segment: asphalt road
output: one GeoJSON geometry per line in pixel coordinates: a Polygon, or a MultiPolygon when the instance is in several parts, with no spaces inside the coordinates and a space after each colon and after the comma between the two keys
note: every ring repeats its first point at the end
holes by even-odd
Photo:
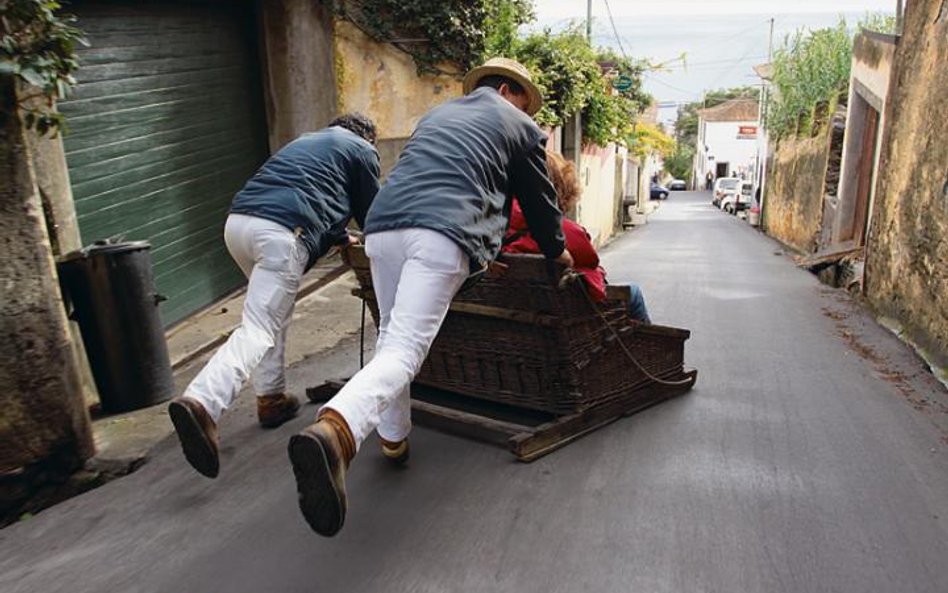
{"type": "MultiPolygon", "coordinates": [[[[422,429],[414,431],[411,469],[395,471],[384,464],[370,442],[356,460],[349,479],[350,513],[344,532],[329,541],[311,533],[299,515],[285,448],[287,437],[306,423],[314,410],[275,432],[256,428],[249,396],[223,422],[224,452],[220,479],[203,479],[186,466],[173,440],[163,442],[142,470],[0,532],[0,592],[20,592],[509,592],[945,592],[948,588],[948,397],[909,350],[874,322],[843,292],[822,286],[781,251],[778,245],[737,219],[712,209],[705,193],[674,193],[647,225],[625,235],[608,248],[603,259],[613,281],[635,280],[642,285],[654,321],[692,329],[685,360],[701,372],[693,392],[611,425],[531,465],[517,464],[506,451],[422,429]]],[[[301,361],[290,370],[290,381],[297,390],[349,371],[357,364],[356,340],[342,348],[301,361]]]]}

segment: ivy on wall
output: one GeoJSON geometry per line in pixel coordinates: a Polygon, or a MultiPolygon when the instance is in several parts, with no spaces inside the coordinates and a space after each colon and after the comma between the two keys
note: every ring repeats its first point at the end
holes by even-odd
{"type": "Polygon", "coordinates": [[[85,44],[81,31],[74,26],[75,17],[56,14],[61,8],[60,2],[41,0],[0,0],[0,76],[13,77],[31,87],[32,92],[18,99],[18,105],[23,114],[26,127],[42,134],[59,130],[64,126],[64,116],[55,109],[55,100],[65,97],[76,81],[73,75],[78,68],[75,50],[77,44],[85,44]]]}
{"type": "Polygon", "coordinates": [[[574,113],[581,112],[584,141],[602,145],[615,141],[631,146],[636,142],[635,120],[653,99],[642,89],[642,75],[648,64],[590,46],[580,24],[575,24],[560,32],[543,31],[520,37],[519,27],[533,19],[533,0],[318,0],[332,6],[336,16],[354,24],[376,41],[390,43],[408,53],[414,58],[419,74],[449,74],[458,76],[488,58],[500,56],[516,59],[528,67],[545,98],[544,106],[536,116],[539,125],[562,126],[574,113]],[[621,91],[613,89],[612,80],[621,75],[632,83],[621,91]]]}
{"type": "Polygon", "coordinates": [[[319,0],[331,6],[337,16],[351,22],[377,41],[391,43],[412,56],[420,74],[461,74],[481,61],[489,40],[498,36],[515,35],[517,26],[533,19],[533,0],[319,0]],[[497,28],[498,22],[508,28],[502,31],[497,28]]]}

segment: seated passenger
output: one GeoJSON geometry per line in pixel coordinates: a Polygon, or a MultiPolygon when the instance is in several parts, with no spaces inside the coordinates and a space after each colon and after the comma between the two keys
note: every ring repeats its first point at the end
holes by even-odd
{"type": "MultiPolygon", "coordinates": [[[[568,251],[572,254],[574,261],[574,270],[584,277],[587,290],[592,300],[598,302],[605,299],[606,273],[600,264],[598,255],[585,228],[575,222],[563,217],[563,229],[568,251]]],[[[565,213],[574,207],[580,198],[580,189],[573,164],[559,154],[547,152],[547,164],[549,176],[557,192],[559,208],[565,213]]],[[[540,253],[539,247],[531,236],[521,208],[515,198],[511,209],[510,222],[502,250],[505,253],[540,253]]],[[[631,318],[644,323],[651,323],[642,293],[638,286],[630,283],[631,298],[629,304],[629,314],[631,318]]]]}

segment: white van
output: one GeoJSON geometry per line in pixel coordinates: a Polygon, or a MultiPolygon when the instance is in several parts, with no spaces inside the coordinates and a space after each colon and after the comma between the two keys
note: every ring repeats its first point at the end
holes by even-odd
{"type": "Polygon", "coordinates": [[[741,179],[734,177],[722,177],[724,178],[719,178],[715,181],[712,192],[712,204],[716,206],[720,206],[721,202],[725,196],[739,193],[740,189],[741,179]]]}

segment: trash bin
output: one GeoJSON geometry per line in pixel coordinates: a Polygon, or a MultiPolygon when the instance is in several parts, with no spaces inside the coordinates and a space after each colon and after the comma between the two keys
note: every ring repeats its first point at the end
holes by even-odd
{"type": "Polygon", "coordinates": [[[149,243],[144,241],[111,243],[101,242],[63,256],[57,261],[60,280],[70,317],[78,322],[94,379],[99,393],[102,410],[109,413],[125,412],[153,405],[169,399],[174,394],[174,382],[158,305],[164,298],[155,293],[149,243]]]}

